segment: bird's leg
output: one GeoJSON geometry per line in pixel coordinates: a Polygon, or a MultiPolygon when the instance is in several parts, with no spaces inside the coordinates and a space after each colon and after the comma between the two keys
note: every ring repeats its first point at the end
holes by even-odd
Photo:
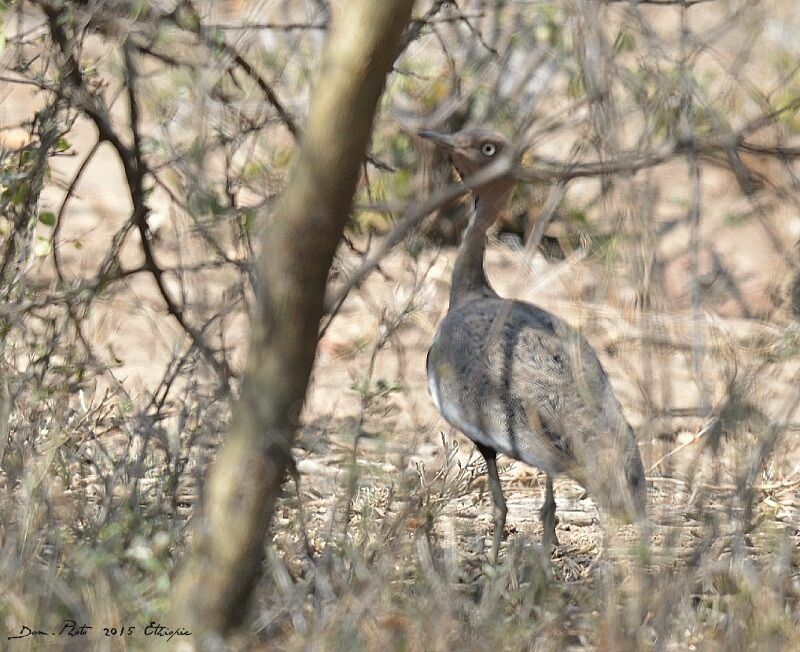
{"type": "Polygon", "coordinates": [[[555,531],[556,519],[556,504],[554,496],[552,477],[548,472],[546,482],[546,492],[545,499],[540,511],[540,519],[541,517],[544,532],[543,541],[546,550],[550,550],[551,547],[559,544],[555,531]]]}
{"type": "Polygon", "coordinates": [[[507,508],[500,481],[496,463],[496,451],[490,448],[481,445],[477,445],[478,449],[485,458],[493,502],[494,528],[491,558],[493,563],[497,562],[500,545],[504,532],[507,512],[507,508]]]}

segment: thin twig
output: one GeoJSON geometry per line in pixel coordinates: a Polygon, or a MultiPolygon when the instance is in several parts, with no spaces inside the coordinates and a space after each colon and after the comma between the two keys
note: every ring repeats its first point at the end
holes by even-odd
{"type": "Polygon", "coordinates": [[[322,337],[351,290],[360,284],[373,269],[378,265],[385,255],[404,239],[421,220],[440,207],[467,193],[470,189],[505,176],[512,168],[511,158],[502,158],[461,184],[453,184],[440,190],[419,205],[411,205],[389,234],[385,237],[376,250],[362,265],[333,295],[326,303],[326,311],[329,317],[319,333],[322,337]]]}

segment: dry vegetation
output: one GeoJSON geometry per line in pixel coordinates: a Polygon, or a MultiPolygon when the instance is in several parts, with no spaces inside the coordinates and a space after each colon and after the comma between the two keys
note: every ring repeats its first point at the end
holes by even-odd
{"type": "MultiPolygon", "coordinates": [[[[266,570],[245,628],[230,641],[230,649],[643,649],[774,650],[800,648],[800,226],[797,158],[800,154],[800,10],[792,0],[652,0],[648,2],[419,0],[383,101],[351,224],[330,280],[331,301],[294,455],[298,473],[287,483],[265,545],[266,570]],[[457,200],[419,210],[423,200],[453,180],[448,166],[412,136],[417,128],[455,129],[488,124],[528,147],[513,210],[488,250],[488,275],[501,294],[533,301],[580,327],[599,352],[637,434],[647,470],[651,527],[649,541],[600,523],[593,502],[570,480],[556,482],[561,546],[546,559],[537,516],[545,485],[536,470],[502,459],[501,474],[509,502],[509,533],[497,567],[486,563],[492,512],[482,464],[466,438],[447,429],[427,397],[423,366],[427,346],[446,307],[452,246],[467,209],[457,200]]],[[[229,396],[237,396],[253,288],[253,255],[299,140],[331,12],[328,0],[151,3],[0,1],[2,60],[0,114],[0,335],[0,571],[2,636],[9,649],[85,649],[66,639],[5,641],[23,625],[56,632],[66,618],[95,625],[85,645],[99,649],[152,649],[141,627],[166,618],[176,565],[186,548],[189,519],[201,500],[202,477],[229,425],[229,396]],[[138,626],[135,636],[106,639],[101,627],[138,626]]]]}

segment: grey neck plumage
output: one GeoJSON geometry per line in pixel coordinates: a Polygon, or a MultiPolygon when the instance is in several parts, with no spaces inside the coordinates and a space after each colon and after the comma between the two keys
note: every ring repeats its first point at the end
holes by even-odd
{"type": "Polygon", "coordinates": [[[484,258],[487,231],[507,204],[512,190],[504,188],[493,192],[485,192],[476,197],[475,209],[461,240],[454,268],[450,294],[450,307],[478,297],[494,297],[498,296],[488,283],[484,268],[484,258]]]}

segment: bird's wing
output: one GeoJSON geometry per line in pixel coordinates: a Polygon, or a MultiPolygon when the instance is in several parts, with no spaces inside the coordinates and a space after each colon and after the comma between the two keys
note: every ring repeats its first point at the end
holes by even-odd
{"type": "Polygon", "coordinates": [[[608,379],[594,352],[586,341],[575,329],[535,306],[520,302],[500,301],[493,306],[494,310],[465,311],[456,328],[462,336],[451,339],[472,350],[461,372],[458,395],[467,409],[461,417],[483,433],[501,452],[543,468],[558,472],[568,471],[574,464],[576,438],[588,437],[602,418],[608,390],[608,379]]]}

